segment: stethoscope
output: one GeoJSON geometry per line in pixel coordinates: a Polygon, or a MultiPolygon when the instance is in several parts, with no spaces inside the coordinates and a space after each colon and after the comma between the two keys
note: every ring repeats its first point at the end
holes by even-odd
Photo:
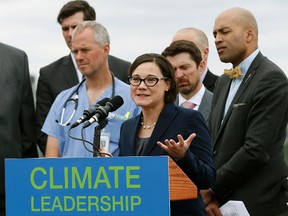
{"type": "MultiPolygon", "coordinates": [[[[86,78],[83,78],[81,82],[79,83],[75,89],[68,98],[65,102],[62,109],[61,113],[60,122],[59,120],[55,120],[57,123],[63,127],[71,125],[70,124],[70,122],[74,116],[76,112],[78,106],[79,90],[82,84],[85,82],[86,78]],[[72,112],[70,116],[66,122],[64,122],[64,118],[66,109],[69,103],[70,105],[71,103],[74,104],[74,107],[72,112]]],[[[111,97],[112,99],[115,95],[115,78],[113,73],[111,71],[112,79],[112,92],[111,97]]]]}

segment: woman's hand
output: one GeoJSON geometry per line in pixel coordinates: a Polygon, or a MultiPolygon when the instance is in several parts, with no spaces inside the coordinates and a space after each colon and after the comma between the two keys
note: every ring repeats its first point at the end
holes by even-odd
{"type": "Polygon", "coordinates": [[[177,136],[178,140],[177,144],[173,139],[168,140],[167,138],[164,142],[164,145],[161,141],[157,142],[157,144],[169,154],[169,155],[177,160],[180,160],[185,157],[186,153],[189,148],[192,141],[196,136],[195,132],[194,134],[193,132],[185,141],[182,136],[183,135],[178,134],[177,136]]]}

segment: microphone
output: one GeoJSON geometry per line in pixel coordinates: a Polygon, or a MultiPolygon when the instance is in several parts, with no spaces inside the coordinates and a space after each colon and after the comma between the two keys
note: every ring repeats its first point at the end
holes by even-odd
{"type": "Polygon", "coordinates": [[[111,100],[107,102],[105,106],[101,106],[97,107],[95,115],[90,118],[84,125],[83,128],[85,128],[89,126],[95,122],[100,122],[106,118],[108,116],[109,112],[112,112],[116,110],[123,105],[124,102],[122,97],[120,96],[116,96],[111,99],[111,100]]]}
{"type": "Polygon", "coordinates": [[[89,109],[85,109],[83,112],[83,116],[80,117],[76,122],[72,124],[70,129],[77,127],[78,125],[89,119],[95,114],[98,107],[100,106],[104,106],[109,100],[110,99],[106,97],[106,98],[103,99],[98,102],[95,106],[95,107],[89,109]]]}

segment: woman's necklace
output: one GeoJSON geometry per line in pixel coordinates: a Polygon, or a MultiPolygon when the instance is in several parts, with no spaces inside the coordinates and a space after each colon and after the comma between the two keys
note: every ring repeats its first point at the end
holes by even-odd
{"type": "Polygon", "coordinates": [[[153,123],[153,125],[144,125],[143,119],[141,116],[141,124],[144,130],[145,129],[150,129],[156,125],[156,122],[153,123]]]}
{"type": "Polygon", "coordinates": [[[156,123],[152,123],[154,124],[151,126],[152,125],[144,125],[144,123],[142,121],[141,124],[144,130],[145,129],[151,129],[152,127],[153,125],[154,127],[156,123]]]}

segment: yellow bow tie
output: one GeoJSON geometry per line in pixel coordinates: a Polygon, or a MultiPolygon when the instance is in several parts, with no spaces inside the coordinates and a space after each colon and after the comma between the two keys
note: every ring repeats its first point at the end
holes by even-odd
{"type": "Polygon", "coordinates": [[[242,74],[241,70],[239,66],[238,66],[233,69],[227,70],[226,68],[224,71],[224,75],[225,73],[228,77],[229,75],[229,78],[233,79],[234,78],[240,78],[242,74]]]}

